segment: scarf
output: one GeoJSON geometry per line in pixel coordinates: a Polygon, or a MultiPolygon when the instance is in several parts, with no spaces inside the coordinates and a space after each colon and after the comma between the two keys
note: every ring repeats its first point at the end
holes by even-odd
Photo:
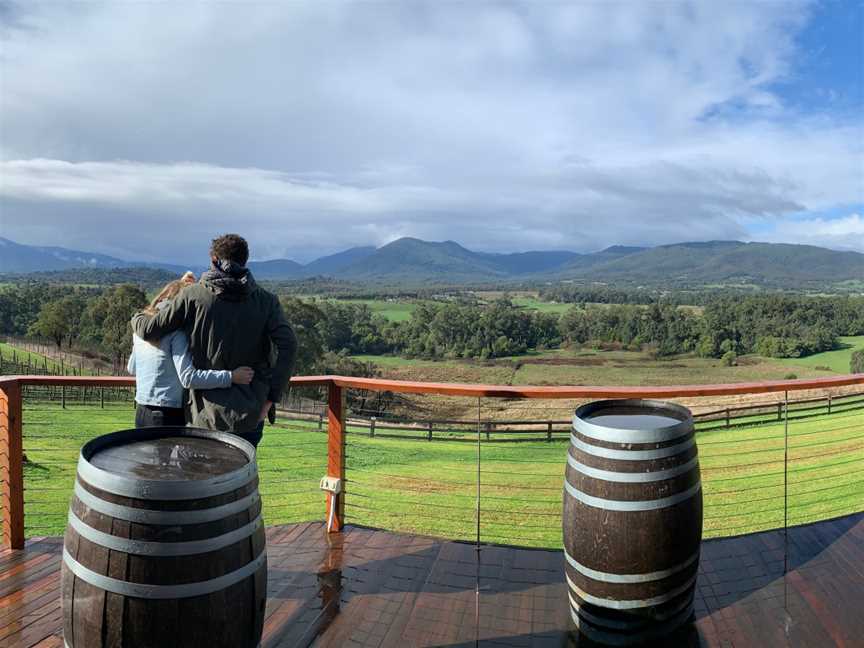
{"type": "Polygon", "coordinates": [[[201,276],[202,283],[215,293],[229,299],[244,299],[257,286],[248,268],[230,260],[220,260],[211,263],[210,269],[201,276]]]}

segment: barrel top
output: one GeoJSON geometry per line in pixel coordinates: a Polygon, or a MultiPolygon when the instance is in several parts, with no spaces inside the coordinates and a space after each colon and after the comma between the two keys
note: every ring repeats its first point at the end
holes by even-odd
{"type": "Polygon", "coordinates": [[[680,420],[676,418],[655,413],[651,410],[640,408],[623,408],[603,410],[588,416],[584,419],[598,425],[619,429],[641,430],[646,429],[656,429],[678,424],[680,420]]]}
{"type": "Polygon", "coordinates": [[[94,438],[82,446],[77,471],[79,480],[110,493],[132,498],[176,500],[210,497],[241,488],[257,476],[256,452],[251,443],[233,434],[189,427],[170,427],[166,426],[123,430],[94,438]]]}
{"type": "Polygon", "coordinates": [[[238,448],[215,439],[186,436],[167,436],[159,438],[145,439],[106,447],[95,452],[89,462],[96,467],[114,474],[160,481],[201,480],[236,471],[249,463],[249,458],[238,448]]]}
{"type": "Polygon", "coordinates": [[[573,423],[575,430],[584,435],[601,440],[625,443],[650,443],[670,441],[683,435],[692,433],[693,427],[692,415],[688,409],[673,403],[651,400],[629,399],[617,399],[591,402],[578,408],[575,413],[573,423]]]}

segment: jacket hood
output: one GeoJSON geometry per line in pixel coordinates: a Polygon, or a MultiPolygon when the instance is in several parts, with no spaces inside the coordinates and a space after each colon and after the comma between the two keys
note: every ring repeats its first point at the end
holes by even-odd
{"type": "Polygon", "coordinates": [[[218,263],[211,264],[211,268],[201,276],[201,283],[213,293],[225,299],[236,301],[245,300],[257,287],[256,283],[248,268],[231,261],[219,260],[218,263]]]}

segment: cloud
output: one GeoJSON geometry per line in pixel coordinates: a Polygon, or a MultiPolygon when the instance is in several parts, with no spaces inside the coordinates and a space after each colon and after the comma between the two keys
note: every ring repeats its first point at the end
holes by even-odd
{"type": "Polygon", "coordinates": [[[249,235],[257,257],[287,254],[301,259],[352,245],[380,244],[401,235],[458,240],[481,250],[546,248],[595,249],[613,243],[647,244],[704,238],[745,238],[751,221],[862,202],[862,126],[825,115],[803,116],[787,108],[770,84],[795,74],[796,36],[810,16],[808,5],[793,3],[602,4],[300,3],[205,3],[165,5],[147,3],[17,4],[1,31],[0,228],[5,236],[21,240],[163,256],[197,254],[203,242],[222,228],[240,229],[249,235]],[[159,240],[166,227],[172,228],[171,240],[159,240]]]}
{"type": "Polygon", "coordinates": [[[770,242],[803,243],[827,247],[835,249],[864,251],[864,217],[858,213],[852,213],[845,216],[831,219],[823,218],[805,218],[775,223],[773,228],[761,238],[770,242]]]}

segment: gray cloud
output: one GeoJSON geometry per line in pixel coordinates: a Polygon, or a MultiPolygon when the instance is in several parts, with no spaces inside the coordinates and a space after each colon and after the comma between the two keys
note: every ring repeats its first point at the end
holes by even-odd
{"type": "Polygon", "coordinates": [[[309,3],[179,3],[19,4],[2,31],[2,92],[0,96],[0,234],[28,242],[53,243],[150,258],[187,258],[200,252],[214,233],[230,228],[248,233],[258,257],[287,255],[303,259],[352,245],[379,244],[402,235],[458,240],[474,248],[493,250],[545,248],[595,249],[613,243],[658,243],[705,238],[746,238],[748,220],[861,202],[861,125],[790,114],[767,87],[794,69],[794,35],[807,19],[807,6],[787,3],[576,4],[309,3]]]}

